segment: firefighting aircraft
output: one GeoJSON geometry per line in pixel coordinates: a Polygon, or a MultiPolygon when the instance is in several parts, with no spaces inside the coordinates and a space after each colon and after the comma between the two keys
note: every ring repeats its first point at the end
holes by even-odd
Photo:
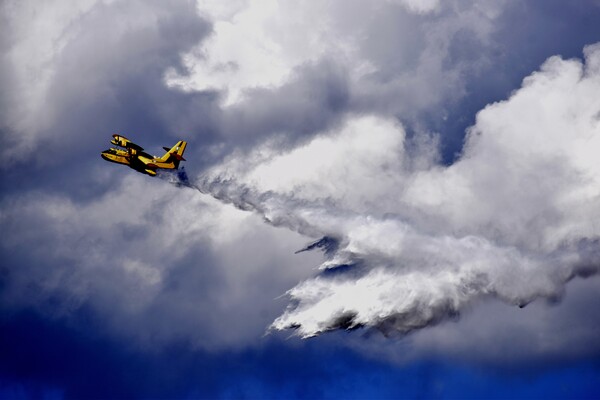
{"type": "Polygon", "coordinates": [[[111,143],[122,148],[111,148],[101,153],[102,158],[108,161],[126,165],[135,170],[153,176],[157,175],[156,169],[178,169],[180,161],[185,161],[183,154],[187,145],[186,141],[179,141],[171,149],[163,147],[167,152],[161,157],[156,157],[144,152],[143,148],[120,135],[114,134],[111,143]]]}

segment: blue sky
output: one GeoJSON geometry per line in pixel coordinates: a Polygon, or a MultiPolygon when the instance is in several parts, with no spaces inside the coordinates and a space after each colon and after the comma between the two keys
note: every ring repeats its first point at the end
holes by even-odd
{"type": "Polygon", "coordinates": [[[7,1],[0,4],[2,60],[0,64],[0,132],[3,138],[0,222],[4,234],[0,244],[0,398],[599,398],[600,390],[599,289],[600,243],[600,32],[599,2],[422,0],[287,2],[275,1],[80,1],[52,1],[7,1]],[[155,155],[178,140],[188,140],[185,167],[190,187],[175,186],[168,176],[152,178],[102,160],[99,156],[113,133],[125,135],[155,155]]]}

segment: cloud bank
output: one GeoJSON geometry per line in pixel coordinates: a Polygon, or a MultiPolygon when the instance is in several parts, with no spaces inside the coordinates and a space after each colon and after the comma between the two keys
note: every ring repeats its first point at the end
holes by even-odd
{"type": "Polygon", "coordinates": [[[540,297],[559,299],[566,283],[574,277],[594,275],[600,267],[600,167],[597,156],[600,141],[600,44],[585,47],[585,62],[551,57],[507,100],[489,105],[477,115],[475,126],[470,127],[461,159],[447,168],[436,163],[431,141],[419,144],[413,152],[406,152],[407,140],[403,128],[389,119],[373,116],[349,118],[342,127],[284,154],[273,154],[268,144],[252,153],[242,166],[235,157],[195,183],[199,189],[238,207],[259,213],[266,221],[321,240],[308,248],[325,247],[326,260],[320,267],[323,272],[287,291],[292,305],[271,325],[275,329],[295,328],[303,338],[338,328],[375,327],[389,334],[404,333],[436,323],[458,313],[472,301],[491,296],[521,307],[540,297]]]}

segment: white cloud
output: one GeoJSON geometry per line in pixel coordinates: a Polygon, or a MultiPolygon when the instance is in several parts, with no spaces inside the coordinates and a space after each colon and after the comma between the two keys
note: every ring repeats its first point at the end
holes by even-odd
{"type": "MultiPolygon", "coordinates": [[[[427,212],[441,215],[449,220],[454,229],[482,230],[492,236],[492,231],[501,236],[496,239],[537,249],[550,249],[555,247],[570,234],[579,237],[590,237],[598,234],[593,225],[598,216],[593,207],[600,194],[600,164],[592,149],[600,147],[600,127],[593,117],[600,107],[600,102],[594,94],[598,89],[598,74],[577,60],[563,60],[552,56],[540,70],[524,80],[523,87],[508,100],[490,105],[478,114],[476,124],[470,130],[462,159],[451,167],[426,174],[418,174],[407,191],[405,201],[414,205],[425,203],[438,208],[427,212]]],[[[594,65],[598,56],[598,45],[586,49],[587,65],[594,65]]]]}
{"type": "Polygon", "coordinates": [[[380,2],[357,0],[351,1],[287,2],[279,0],[222,2],[198,0],[199,14],[213,23],[212,35],[182,57],[189,73],[181,74],[172,68],[165,73],[165,81],[170,87],[188,91],[216,90],[224,93],[221,106],[226,107],[252,101],[252,89],[265,89],[276,90],[290,80],[301,66],[315,64],[323,59],[342,64],[350,76],[351,92],[357,107],[394,112],[427,108],[449,95],[462,92],[459,76],[467,66],[463,65],[443,66],[453,37],[460,30],[469,31],[474,40],[486,41],[493,28],[492,22],[501,12],[503,2],[494,4],[482,3],[472,8],[457,1],[443,8],[438,0],[400,0],[380,2]]]}
{"type": "Polygon", "coordinates": [[[566,284],[575,274],[597,272],[600,265],[598,257],[600,217],[600,162],[589,149],[600,149],[600,126],[598,122],[600,79],[597,66],[600,55],[600,44],[585,48],[586,63],[552,57],[507,100],[490,105],[478,114],[476,124],[470,129],[462,158],[448,168],[425,162],[417,171],[407,168],[403,131],[398,125],[376,117],[352,119],[341,129],[279,156],[266,156],[259,151],[249,158],[259,162],[245,175],[235,171],[235,162],[213,170],[213,175],[232,175],[246,183],[242,186],[220,179],[199,181],[200,188],[242,208],[258,212],[274,225],[284,226],[308,235],[328,235],[339,240],[339,247],[322,268],[332,268],[349,263],[358,263],[353,272],[318,276],[295,287],[289,293],[295,304],[273,323],[275,328],[296,327],[304,337],[338,327],[365,325],[403,332],[433,324],[480,298],[491,295],[515,305],[524,305],[538,297],[560,297],[566,284]]]}
{"type": "Polygon", "coordinates": [[[325,49],[319,42],[322,20],[303,21],[303,17],[309,18],[312,7],[289,3],[281,4],[276,0],[267,1],[235,2],[225,5],[221,2],[207,1],[198,1],[199,14],[213,20],[213,34],[201,44],[199,48],[183,57],[185,64],[192,71],[190,77],[179,76],[174,69],[166,72],[166,81],[170,86],[188,90],[222,90],[226,92],[225,105],[230,105],[240,101],[244,95],[244,91],[253,88],[277,87],[288,79],[294,67],[308,61],[318,59],[325,49]]]}
{"type": "Polygon", "coordinates": [[[408,8],[411,11],[418,13],[426,13],[434,11],[439,8],[440,4],[439,0],[388,0],[389,2],[401,4],[408,8]]]}
{"type": "MultiPolygon", "coordinates": [[[[222,165],[214,169],[211,173],[243,180],[260,191],[275,190],[281,193],[292,194],[315,199],[331,197],[340,200],[359,206],[390,191],[389,187],[402,185],[404,177],[403,170],[411,160],[404,160],[404,149],[405,133],[402,127],[393,121],[372,116],[367,116],[353,119],[343,126],[317,137],[309,143],[294,149],[287,153],[281,154],[276,140],[256,149],[249,155],[234,154],[222,165]]],[[[414,159],[424,155],[413,155],[414,159]]]]}

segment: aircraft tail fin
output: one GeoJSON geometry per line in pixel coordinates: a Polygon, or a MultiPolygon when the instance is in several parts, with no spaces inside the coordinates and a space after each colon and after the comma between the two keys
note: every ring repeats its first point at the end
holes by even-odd
{"type": "Polygon", "coordinates": [[[166,162],[173,161],[175,165],[175,168],[178,168],[180,161],[185,161],[183,154],[187,145],[187,141],[179,141],[171,148],[163,147],[167,152],[161,158],[161,162],[166,162]]]}

